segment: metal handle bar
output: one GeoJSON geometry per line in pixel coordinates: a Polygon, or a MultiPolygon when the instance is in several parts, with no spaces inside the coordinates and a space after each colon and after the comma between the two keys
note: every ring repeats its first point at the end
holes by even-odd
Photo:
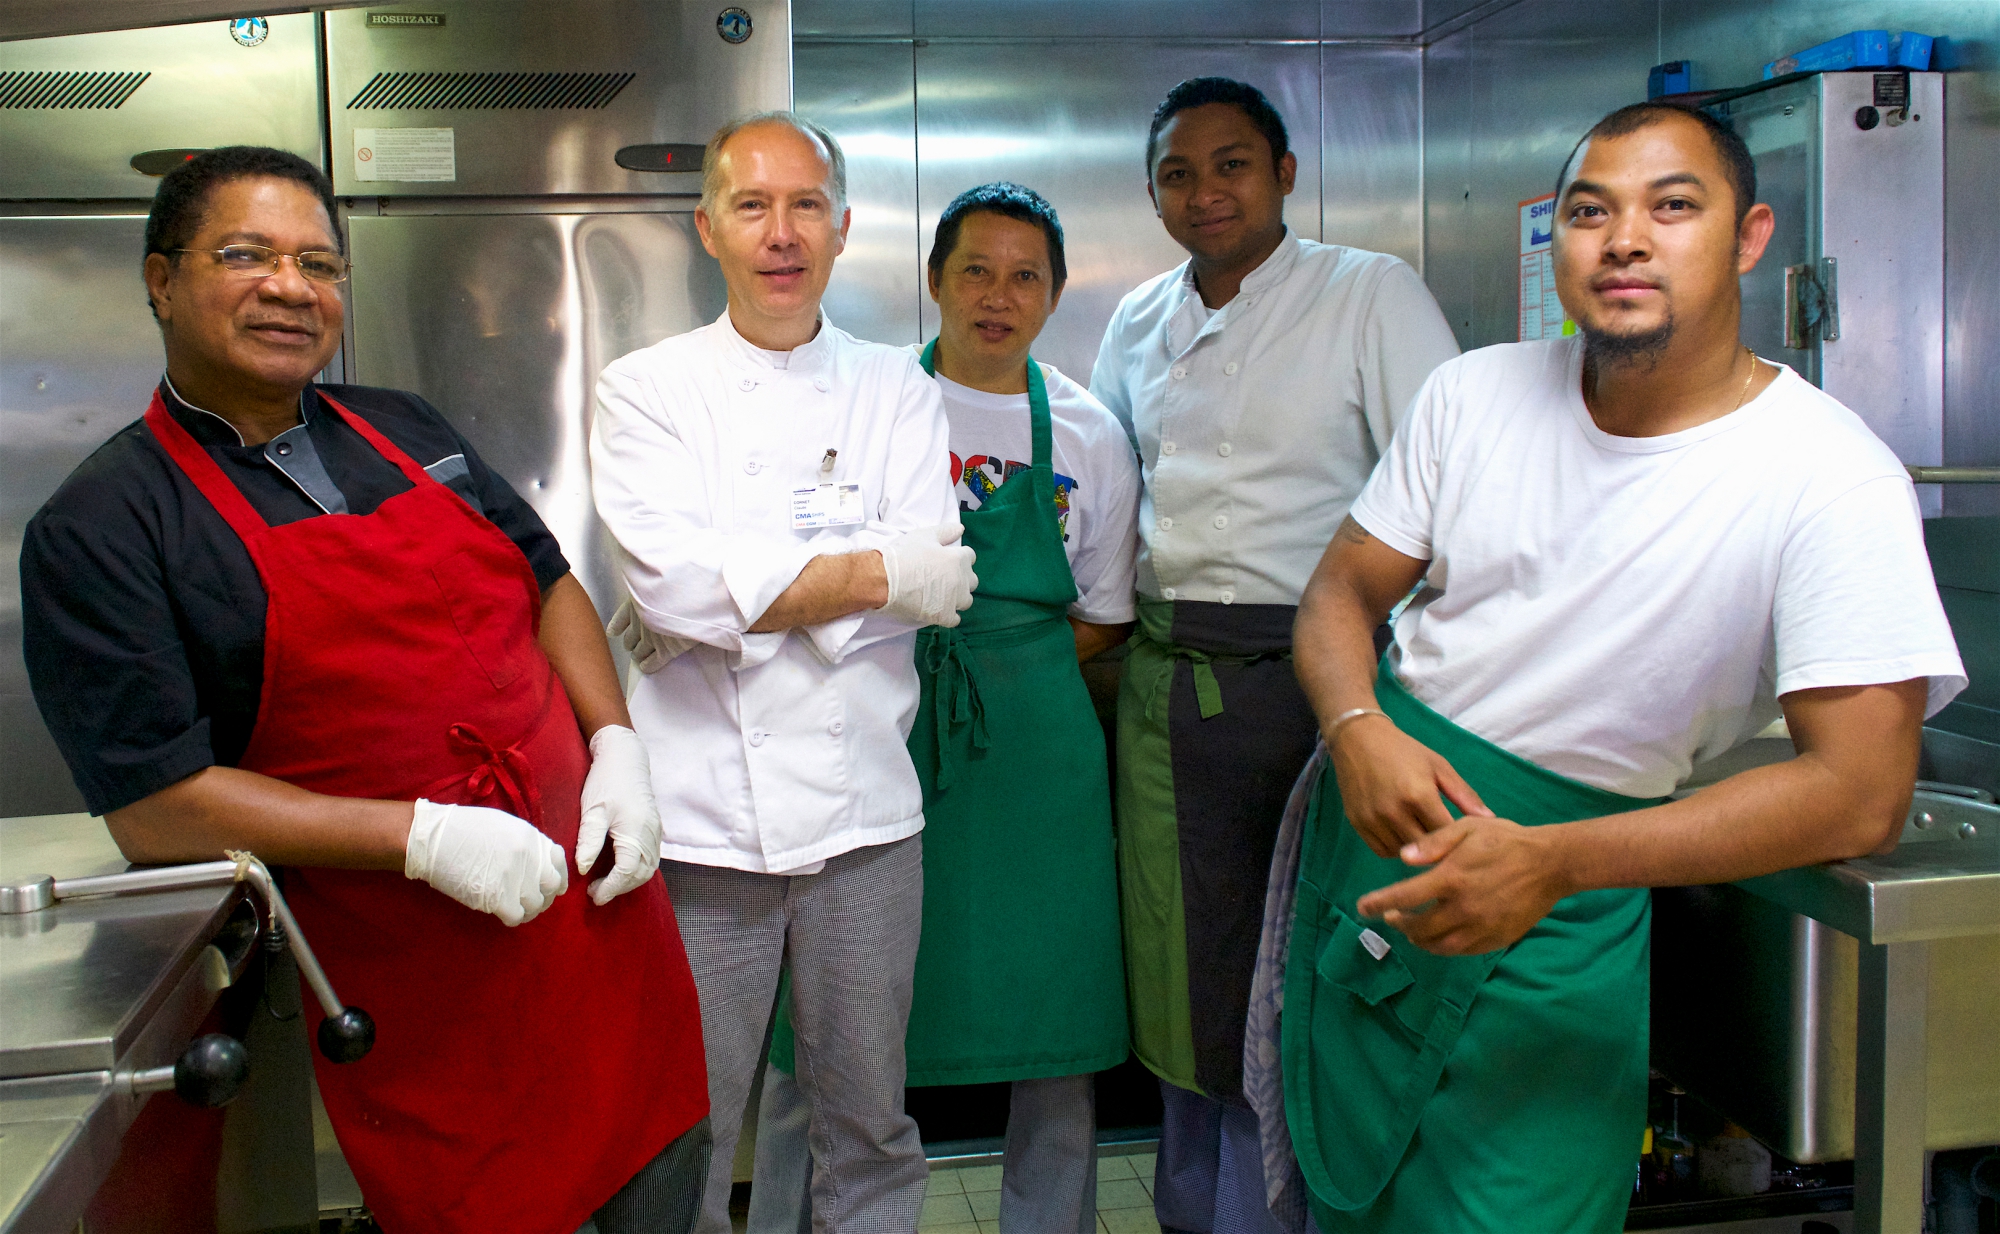
{"type": "Polygon", "coordinates": [[[1905,467],[1914,483],[1945,483],[2000,484],[2000,467],[1912,466],[1905,467]]]}
{"type": "Polygon", "coordinates": [[[367,1053],[373,1044],[374,1027],[365,1010],[343,1006],[284,898],[264,864],[248,852],[232,852],[230,860],[137,870],[116,874],[60,879],[44,876],[0,889],[0,913],[17,914],[38,911],[61,901],[84,896],[137,893],[245,882],[266,906],[275,927],[282,927],[301,972],[326,1015],[319,1032],[321,1053],[336,1062],[352,1061],[367,1053]]]}

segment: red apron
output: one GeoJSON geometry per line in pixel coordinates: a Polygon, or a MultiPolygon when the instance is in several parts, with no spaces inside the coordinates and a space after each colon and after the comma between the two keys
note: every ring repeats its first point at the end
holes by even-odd
{"type": "MultiPolygon", "coordinates": [[[[533,922],[511,929],[398,871],[291,869],[285,892],[338,992],[374,1015],[379,1040],[365,1059],[341,1066],[314,1059],[328,1114],[370,1207],[386,1231],[571,1232],[661,1150],[707,1113],[707,1086],[695,989],[664,884],[658,878],[600,908],[589,903],[584,876],[533,922]]],[[[326,795],[495,806],[521,816],[573,854],[589,757],[563,688],[536,641],[541,597],[527,560],[508,538],[362,419],[323,395],[319,397],[414,483],[366,516],[325,515],[271,528],[155,395],[145,421],[173,459],[243,540],[268,592],[262,691],[256,728],[239,766],[326,795]]],[[[312,1032],[322,1015],[309,997],[312,1032]]]]}

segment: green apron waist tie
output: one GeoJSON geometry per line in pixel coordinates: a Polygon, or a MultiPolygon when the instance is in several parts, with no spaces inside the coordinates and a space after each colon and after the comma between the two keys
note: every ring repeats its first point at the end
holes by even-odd
{"type": "Polygon", "coordinates": [[[938,751],[932,788],[938,793],[950,787],[954,780],[950,734],[969,724],[973,749],[985,752],[991,745],[980,687],[981,676],[974,649],[1001,649],[1025,643],[1046,635],[1049,619],[1038,614],[1032,619],[999,628],[927,627],[919,633],[916,657],[932,681],[935,694],[934,717],[938,751]]]}
{"type": "MultiPolygon", "coordinates": [[[[1174,641],[1171,634],[1174,601],[1141,596],[1137,600],[1139,623],[1134,635],[1155,644],[1166,656],[1190,662],[1200,719],[1206,720],[1222,714],[1225,709],[1219,684],[1212,666],[1217,663],[1245,667],[1269,661],[1291,661],[1292,649],[1287,647],[1252,655],[1231,655],[1207,652],[1174,641]]],[[[1161,719],[1158,709],[1163,695],[1155,694],[1147,703],[1147,717],[1157,722],[1161,719]]]]}

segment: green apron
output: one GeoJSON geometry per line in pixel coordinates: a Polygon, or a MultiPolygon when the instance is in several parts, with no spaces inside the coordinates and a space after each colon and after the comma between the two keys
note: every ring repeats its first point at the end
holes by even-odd
{"type": "MultiPolygon", "coordinates": [[[[1376,857],[1346,821],[1334,776],[1323,773],[1308,817],[1285,984],[1282,1042],[1285,1107],[1315,1220],[1326,1234],[1474,1234],[1581,1234],[1622,1230],[1645,1120],[1648,1056],[1650,892],[1644,888],[1590,891],[1566,898],[1511,948],[1468,958],[1432,956],[1383,923],[1364,923],[1354,912],[1359,896],[1415,874],[1398,859],[1376,857]]],[[[1597,789],[1551,773],[1469,733],[1417,701],[1397,682],[1384,660],[1377,687],[1381,707],[1404,732],[1446,758],[1497,815],[1527,825],[1573,821],[1660,804],[1597,789]]]]}
{"type": "MultiPolygon", "coordinates": [[[[1108,777],[1103,735],[1078,666],[1068,608],[1077,598],[1057,516],[1049,403],[1040,367],[1028,362],[1033,450],[1031,466],[1008,477],[978,510],[962,512],[964,543],[977,552],[978,591],[958,627],[921,630],[915,651],[922,698],[908,747],[924,791],[924,911],[906,1044],[908,1085],[966,1084],[1089,1073],[1115,1066],[1129,1054],[1108,777]]],[[[791,1071],[790,1015],[781,1013],[774,1035],[773,1061],[791,1071]]],[[[934,374],[935,340],[921,354],[925,370],[934,374]]]]}

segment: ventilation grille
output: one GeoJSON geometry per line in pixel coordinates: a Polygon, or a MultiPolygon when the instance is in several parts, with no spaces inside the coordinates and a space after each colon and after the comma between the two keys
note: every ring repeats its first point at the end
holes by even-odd
{"type": "Polygon", "coordinates": [[[0,109],[116,109],[122,106],[150,76],[149,72],[19,70],[0,72],[0,109]]]}
{"type": "Polygon", "coordinates": [[[600,109],[608,105],[635,77],[635,73],[378,72],[347,105],[348,110],[390,109],[403,110],[455,110],[600,109]]]}

